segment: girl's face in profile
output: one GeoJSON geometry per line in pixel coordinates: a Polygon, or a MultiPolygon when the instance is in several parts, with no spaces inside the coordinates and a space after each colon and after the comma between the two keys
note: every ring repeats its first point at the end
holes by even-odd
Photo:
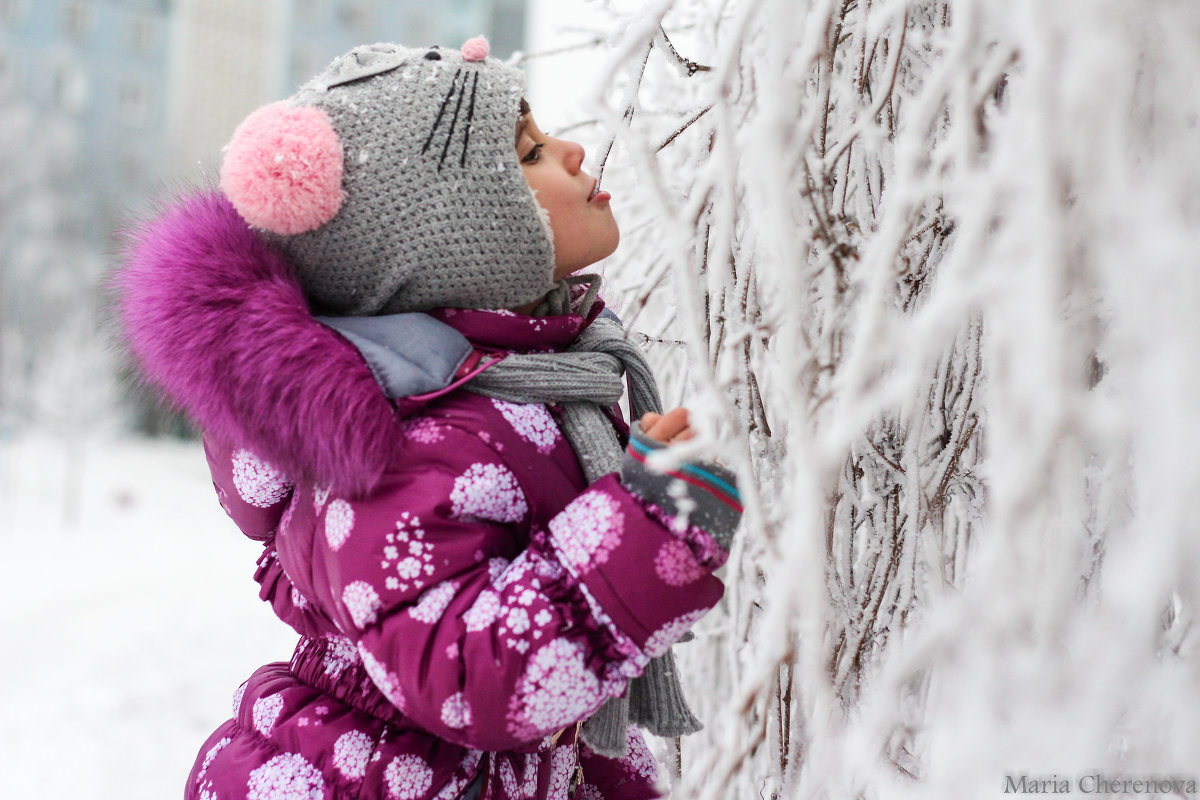
{"type": "Polygon", "coordinates": [[[607,192],[595,193],[596,181],[581,169],[585,153],[581,145],[548,136],[540,130],[523,104],[523,113],[517,126],[516,137],[517,152],[527,183],[536,192],[538,204],[548,213],[554,237],[555,263],[554,279],[558,280],[606,257],[616,250],[619,240],[619,231],[610,207],[610,198],[607,192]]]}

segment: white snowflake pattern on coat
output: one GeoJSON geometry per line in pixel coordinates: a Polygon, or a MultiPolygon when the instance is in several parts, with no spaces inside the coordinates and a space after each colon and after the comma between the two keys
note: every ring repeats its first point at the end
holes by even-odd
{"type": "Polygon", "coordinates": [[[389,589],[407,592],[411,585],[417,589],[423,588],[426,579],[434,573],[435,567],[433,563],[434,547],[425,540],[425,533],[419,517],[406,511],[401,513],[400,518],[396,521],[394,531],[386,535],[381,566],[384,570],[395,568],[397,576],[388,576],[384,585],[389,589]]]}
{"type": "Polygon", "coordinates": [[[527,610],[523,608],[511,608],[508,613],[505,621],[507,629],[517,635],[522,635],[530,630],[530,618],[527,610]]]}
{"type": "Polygon", "coordinates": [[[247,790],[246,800],[322,800],[325,792],[324,780],[319,770],[298,753],[284,753],[274,757],[250,773],[247,790]]]}
{"type": "MultiPolygon", "coordinates": [[[[489,580],[493,585],[497,583],[501,576],[509,565],[510,562],[506,559],[498,557],[493,557],[488,560],[488,566],[489,580]]],[[[502,586],[497,586],[496,589],[502,589],[502,586]]]]}
{"type": "Polygon", "coordinates": [[[616,501],[604,492],[589,490],[580,495],[549,522],[548,527],[564,565],[575,574],[586,572],[596,565],[604,563],[608,560],[609,553],[619,545],[624,531],[624,518],[616,501]]]}
{"type": "Polygon", "coordinates": [[[240,709],[243,697],[248,685],[248,681],[242,683],[235,691],[232,698],[232,716],[238,716],[240,709]]]}
{"type": "Polygon", "coordinates": [[[544,455],[550,453],[556,444],[562,437],[557,423],[544,405],[539,403],[517,404],[492,398],[492,403],[519,436],[534,445],[538,452],[544,455]]]}
{"type": "Polygon", "coordinates": [[[630,725],[626,732],[626,753],[621,763],[631,775],[652,782],[657,780],[658,768],[656,761],[640,731],[636,725],[630,725]]]}
{"type": "Polygon", "coordinates": [[[207,771],[210,766],[222,749],[233,740],[229,737],[223,737],[206,753],[196,779],[197,784],[201,783],[204,779],[207,771]]]}
{"type": "Polygon", "coordinates": [[[353,730],[341,735],[334,743],[334,766],[342,775],[351,780],[358,780],[364,777],[374,745],[372,738],[363,731],[353,730]]]}
{"type": "Polygon", "coordinates": [[[395,673],[389,672],[386,668],[363,643],[358,642],[358,651],[368,675],[380,692],[399,710],[405,711],[406,705],[406,699],[400,685],[398,677],[395,673]]]}
{"type": "Polygon", "coordinates": [[[576,795],[576,800],[605,800],[600,790],[596,786],[582,782],[576,795]]]}
{"type": "Polygon", "coordinates": [[[483,520],[504,523],[516,523],[524,517],[528,509],[527,502],[515,476],[502,464],[476,462],[455,480],[450,496],[454,517],[467,520],[483,520]]]}
{"type": "Polygon", "coordinates": [[[365,581],[355,581],[345,587],[342,594],[342,601],[350,615],[355,625],[361,628],[376,622],[378,612],[382,605],[380,598],[373,586],[365,581]]]}
{"type": "Polygon", "coordinates": [[[314,512],[319,512],[324,507],[328,500],[331,490],[328,485],[318,485],[314,487],[314,496],[313,498],[314,512]]]}
{"type": "Polygon", "coordinates": [[[472,712],[464,693],[458,692],[446,698],[442,705],[441,712],[441,721],[448,727],[454,729],[462,729],[472,724],[472,712]]]}
{"type": "Polygon", "coordinates": [[[481,592],[475,602],[462,618],[468,632],[476,632],[484,629],[491,625],[501,614],[502,608],[499,597],[495,591],[489,589],[481,592]]]}
{"type": "Polygon", "coordinates": [[[403,754],[398,756],[389,763],[385,771],[385,779],[388,785],[389,797],[395,800],[414,800],[428,791],[432,782],[433,770],[421,757],[415,754],[403,754]]]}
{"type": "Polygon", "coordinates": [[[649,637],[645,643],[643,649],[646,654],[652,657],[661,655],[698,621],[707,613],[707,609],[701,608],[680,616],[669,622],[649,637]]]}
{"type": "Polygon", "coordinates": [[[454,597],[457,585],[451,581],[445,581],[425,591],[416,605],[409,608],[407,613],[414,619],[425,624],[434,624],[440,619],[454,597]]]}
{"type": "Polygon", "coordinates": [[[584,717],[590,711],[599,706],[605,695],[596,676],[586,667],[584,649],[581,644],[564,638],[557,638],[538,650],[529,661],[510,704],[508,726],[513,735],[530,736],[557,730],[584,717]]]}
{"type": "Polygon", "coordinates": [[[478,770],[478,766],[483,754],[480,750],[468,750],[461,763],[454,777],[439,791],[433,800],[458,800],[462,792],[474,778],[478,770]]]}
{"type": "Polygon", "coordinates": [[[252,709],[252,714],[254,726],[263,736],[269,737],[284,706],[283,696],[276,694],[261,697],[254,702],[252,709]]]}
{"type": "Polygon", "coordinates": [[[666,584],[675,587],[683,586],[698,580],[706,574],[704,570],[696,560],[687,544],[678,540],[672,540],[664,543],[656,554],[654,563],[657,576],[666,584]]]}
{"type": "Polygon", "coordinates": [[[422,444],[435,444],[444,438],[441,425],[431,417],[416,417],[408,420],[402,425],[402,433],[409,440],[422,444]]]}
{"type": "Polygon", "coordinates": [[[327,636],[328,643],[323,658],[323,665],[325,674],[332,677],[340,676],[346,669],[358,661],[358,654],[355,645],[349,638],[342,636],[327,636]]]}
{"type": "Polygon", "coordinates": [[[546,800],[568,800],[568,793],[572,776],[575,770],[576,764],[574,749],[568,746],[562,746],[555,749],[551,758],[551,775],[546,800]]]}
{"type": "Polygon", "coordinates": [[[530,570],[532,565],[528,556],[529,551],[525,550],[511,562],[506,562],[502,559],[492,559],[489,563],[489,573],[493,589],[497,591],[502,591],[512,584],[523,578],[530,570]],[[493,565],[502,565],[497,569],[493,569],[493,565]]]}
{"type": "Polygon", "coordinates": [[[536,754],[526,754],[522,769],[522,776],[518,779],[512,760],[518,756],[514,754],[509,758],[504,759],[501,763],[499,770],[500,779],[506,793],[511,800],[530,800],[536,791],[537,775],[540,759],[536,754]]]}
{"type": "Polygon", "coordinates": [[[336,551],[342,547],[352,533],[355,517],[353,507],[346,501],[342,499],[337,499],[329,503],[326,510],[325,525],[325,536],[331,550],[336,551]]]}
{"type": "Polygon", "coordinates": [[[270,508],[284,499],[291,489],[291,485],[277,467],[259,458],[249,450],[239,449],[232,454],[232,480],[239,495],[244,502],[259,508],[270,508]]]}

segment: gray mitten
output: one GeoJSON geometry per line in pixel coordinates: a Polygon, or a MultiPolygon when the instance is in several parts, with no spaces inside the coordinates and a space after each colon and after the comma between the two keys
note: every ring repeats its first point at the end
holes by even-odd
{"type": "Polygon", "coordinates": [[[631,429],[630,441],[623,460],[621,472],[621,482],[642,499],[660,508],[671,517],[681,518],[707,532],[722,549],[728,552],[741,517],[742,509],[734,475],[728,470],[713,463],[685,463],[668,472],[663,472],[647,467],[646,458],[651,453],[667,446],[645,435],[636,423],[631,429]]]}

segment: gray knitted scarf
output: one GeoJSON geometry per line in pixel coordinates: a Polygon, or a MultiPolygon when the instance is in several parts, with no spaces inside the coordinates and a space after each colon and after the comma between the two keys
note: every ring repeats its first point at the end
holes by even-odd
{"type": "MultiPolygon", "coordinates": [[[[578,457],[589,484],[621,468],[623,452],[613,427],[603,410],[619,401],[624,391],[623,374],[629,378],[631,419],[637,420],[646,412],[662,412],[661,402],[654,377],[639,348],[627,339],[623,329],[616,321],[600,316],[589,325],[565,352],[542,354],[511,354],[463,387],[476,393],[513,403],[560,403],[564,433],[578,457]]],[[[582,727],[582,738],[597,754],[620,758],[626,752],[626,728],[631,721],[658,736],[673,737],[696,732],[702,727],[685,702],[671,651],[651,661],[644,675],[633,680],[625,696],[609,700],[582,727]]],[[[567,313],[573,308],[590,309],[599,287],[598,275],[568,277],[533,311],[535,316],[567,313]],[[572,287],[586,283],[587,292],[573,304],[572,287]]]]}

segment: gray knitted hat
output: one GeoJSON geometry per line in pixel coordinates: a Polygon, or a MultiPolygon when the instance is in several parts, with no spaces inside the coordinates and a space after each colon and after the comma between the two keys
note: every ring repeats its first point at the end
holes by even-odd
{"type": "Polygon", "coordinates": [[[359,47],[340,57],[287,100],[258,109],[239,126],[226,150],[220,185],[244,219],[283,249],[296,269],[308,299],[324,313],[358,315],[426,310],[437,307],[512,308],[538,299],[553,287],[554,251],[550,227],[522,173],[513,141],[525,84],[522,72],[489,57],[487,42],[481,37],[466,42],[461,51],[440,48],[412,49],[386,43],[359,47]]]}

